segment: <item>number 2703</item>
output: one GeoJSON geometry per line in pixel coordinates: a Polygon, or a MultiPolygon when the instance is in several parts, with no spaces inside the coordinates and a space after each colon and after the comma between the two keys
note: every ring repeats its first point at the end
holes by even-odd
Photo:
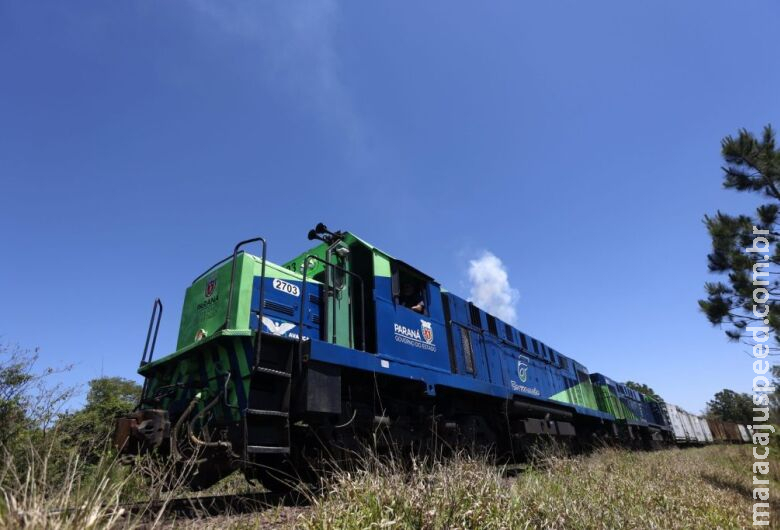
{"type": "Polygon", "coordinates": [[[287,294],[297,297],[301,294],[298,286],[289,283],[279,279],[275,279],[273,282],[273,287],[278,290],[287,294]]]}

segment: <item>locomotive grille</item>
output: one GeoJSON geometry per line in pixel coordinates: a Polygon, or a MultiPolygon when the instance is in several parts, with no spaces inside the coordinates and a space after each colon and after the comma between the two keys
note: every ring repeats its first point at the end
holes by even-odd
{"type": "Polygon", "coordinates": [[[463,346],[465,364],[465,368],[468,373],[474,373],[474,365],[473,352],[469,333],[468,329],[461,327],[460,330],[462,346],[463,346]]]}
{"type": "Polygon", "coordinates": [[[294,315],[295,311],[293,307],[270,300],[264,300],[264,308],[282,313],[289,315],[294,315]]]}

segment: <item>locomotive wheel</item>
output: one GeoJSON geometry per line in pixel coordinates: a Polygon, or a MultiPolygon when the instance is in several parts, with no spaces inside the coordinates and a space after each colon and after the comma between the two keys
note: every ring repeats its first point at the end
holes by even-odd
{"type": "Polygon", "coordinates": [[[485,454],[490,454],[496,450],[496,438],[495,433],[490,427],[482,416],[476,415],[466,415],[460,417],[458,422],[460,429],[459,446],[472,454],[478,455],[485,454]]]}

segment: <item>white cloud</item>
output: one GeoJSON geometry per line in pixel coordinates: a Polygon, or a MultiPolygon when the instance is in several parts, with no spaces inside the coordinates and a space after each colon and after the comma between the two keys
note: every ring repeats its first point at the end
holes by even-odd
{"type": "Polygon", "coordinates": [[[484,251],[480,257],[469,261],[468,275],[470,283],[470,300],[476,305],[504,321],[514,324],[517,316],[516,306],[519,295],[518,291],[510,285],[506,268],[501,260],[489,251],[484,251]]]}

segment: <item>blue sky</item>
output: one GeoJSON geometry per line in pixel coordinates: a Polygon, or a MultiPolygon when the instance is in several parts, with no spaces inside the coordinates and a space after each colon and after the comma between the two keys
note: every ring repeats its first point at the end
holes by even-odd
{"type": "Polygon", "coordinates": [[[41,349],[41,365],[76,364],[64,381],[75,384],[103,374],[134,376],[153,298],[160,296],[166,304],[158,353],[173,350],[184,289],[195,276],[229,251],[236,240],[257,235],[269,238],[269,259],[281,262],[307,247],[306,231],[319,221],[355,233],[434,276],[451,290],[469,295],[469,262],[489,251],[501,260],[516,296],[517,326],[613,379],[645,381],[668,400],[696,412],[722,387],[747,391],[753,372],[744,348],[730,343],[698,311],[710,242],[701,221],[705,212],[745,212],[753,200],[721,189],[719,140],[743,127],[757,131],[768,122],[780,126],[777,26],[780,4],[767,0],[740,3],[710,0],[685,2],[427,2],[423,4],[387,2],[0,2],[0,238],[2,242],[0,324],[2,340],[41,349]]]}

